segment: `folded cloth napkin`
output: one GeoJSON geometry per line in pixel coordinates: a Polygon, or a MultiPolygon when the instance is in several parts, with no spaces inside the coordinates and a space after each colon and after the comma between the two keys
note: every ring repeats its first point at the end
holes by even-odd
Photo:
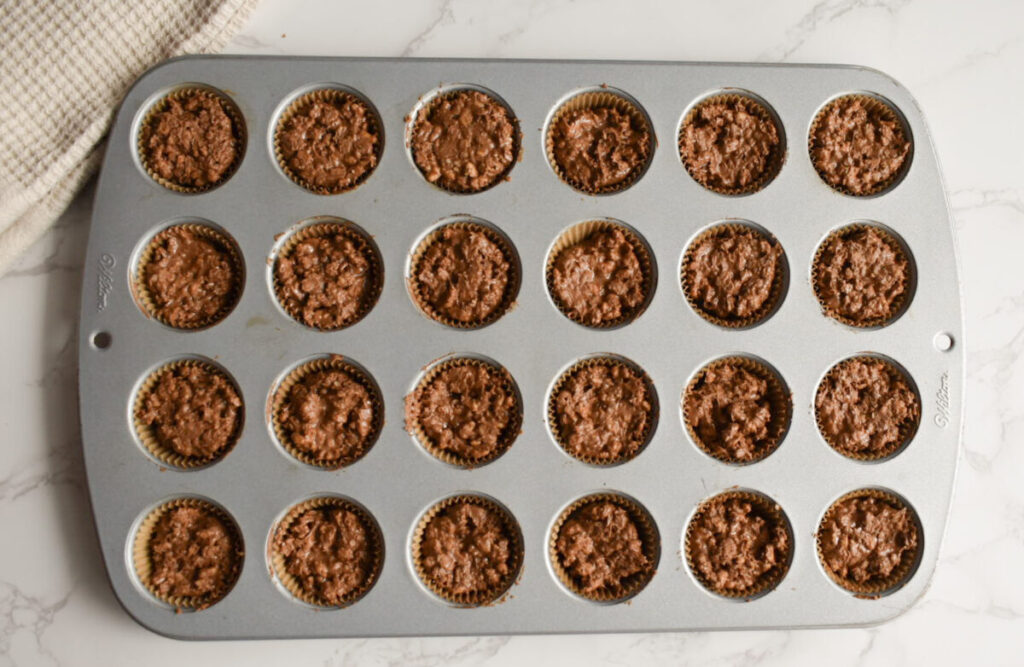
{"type": "Polygon", "coordinates": [[[100,162],[100,147],[116,107],[129,85],[148,67],[173,55],[219,51],[243,24],[255,0],[0,0],[0,227],[0,274],[57,219],[100,162]]]}

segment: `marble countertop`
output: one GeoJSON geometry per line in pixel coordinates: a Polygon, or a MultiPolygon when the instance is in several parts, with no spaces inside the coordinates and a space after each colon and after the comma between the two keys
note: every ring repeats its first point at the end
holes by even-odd
{"type": "Polygon", "coordinates": [[[812,0],[679,3],[639,0],[626,11],[609,0],[534,0],[496,4],[474,0],[379,0],[375,2],[265,0],[226,51],[245,54],[646,59],[857,63],[892,74],[916,96],[929,122],[945,177],[959,245],[968,338],[966,430],[955,499],[937,571],[929,591],[911,611],[887,624],[869,629],[618,635],[187,643],[164,639],[138,626],[120,608],[108,586],[94,533],[82,470],[76,384],[76,331],[81,269],[93,193],[90,185],[49,233],[0,282],[0,364],[5,370],[0,416],[3,439],[0,472],[0,665],[223,664],[271,665],[293,663],[392,665],[518,665],[540,660],[571,664],[651,664],[772,665],[831,664],[1019,664],[1024,657],[1024,448],[1015,445],[1024,435],[1024,283],[1006,279],[1024,247],[1024,136],[1018,129],[1024,101],[1024,4],[1015,0],[812,0]]]}

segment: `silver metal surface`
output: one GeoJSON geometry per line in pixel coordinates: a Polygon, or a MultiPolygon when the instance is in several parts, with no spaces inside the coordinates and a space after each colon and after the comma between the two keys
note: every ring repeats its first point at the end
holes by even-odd
{"type": "Polygon", "coordinates": [[[117,597],[135,620],[158,633],[181,638],[303,637],[627,631],[863,625],[887,620],[908,608],[925,591],[935,566],[953,488],[961,426],[964,349],[956,261],[947,206],[931,141],[920,110],[905,89],[882,73],[857,67],[678,63],[205,57],[171,60],[146,73],[128,93],[111,131],[96,200],[86,263],[80,329],[80,394],[84,452],[94,513],[108,574],[117,597]],[[506,366],[517,382],[525,405],[524,429],[506,455],[478,470],[461,470],[433,459],[403,429],[403,398],[429,362],[454,351],[484,355],[506,366]],[[289,598],[271,579],[264,550],[273,524],[289,506],[318,492],[341,494],[362,503],[379,522],[387,546],[381,579],[364,599],[345,609],[320,611],[289,598]],[[327,472],[300,465],[275,444],[264,412],[268,394],[278,377],[299,361],[324,352],[349,356],[372,374],[385,398],[385,424],[380,439],[363,459],[339,472],[327,472]],[[450,607],[419,586],[409,562],[409,535],[424,508],[453,493],[477,491],[509,507],[522,528],[526,564],[509,600],[472,610],[450,607]],[[235,517],[247,552],[239,581],[225,599],[201,612],[174,614],[144,591],[132,576],[127,553],[137,520],[160,501],[187,493],[213,499],[235,517]],[[269,288],[267,260],[278,235],[320,214],[351,220],[372,235],[383,257],[385,282],[378,304],[360,323],[338,332],[320,333],[296,323],[278,306],[269,288]],[[497,225],[514,243],[524,271],[517,306],[494,324],[475,331],[451,330],[424,317],[410,301],[403,279],[407,257],[424,231],[452,214],[470,214],[497,225]],[[223,366],[240,386],[246,407],[242,440],[223,461],[191,472],[162,469],[136,442],[129,419],[133,392],[147,371],[185,354],[206,357],[223,366]],[[509,181],[476,195],[451,195],[427,183],[412,165],[404,145],[406,118],[422,96],[451,83],[475,84],[497,92],[522,122],[523,154],[509,181]],[[658,393],[661,415],[651,442],[635,461],[601,469],[572,460],[553,442],[545,422],[547,391],[568,363],[597,351],[623,355],[647,371],[658,393]],[[618,489],[649,509],[663,541],[656,576],[629,604],[599,605],[572,596],[555,580],[547,562],[548,529],[562,508],[583,494],[618,489]],[[138,246],[171,220],[209,219],[233,237],[245,258],[245,285],[239,304],[223,322],[198,333],[173,330],[143,316],[129,290],[129,267],[138,246]],[[586,330],[560,315],[544,289],[545,253],[558,234],[576,222],[607,216],[638,229],[653,249],[658,271],[657,289],[647,311],[633,324],[609,331],[586,330]],[[790,572],[775,591],[739,604],[708,593],[694,581],[680,555],[680,542],[690,513],[705,497],[734,486],[756,490],[778,501],[793,525],[794,550],[790,572]],[[370,99],[383,120],[386,147],[376,172],[353,192],[328,197],[308,193],[284,177],[271,157],[271,123],[283,102],[319,83],[342,84],[370,99]],[[761,463],[733,467],[714,461],[690,443],[679,417],[679,397],[690,376],[707,361],[731,353],[756,355],[776,368],[794,395],[793,423],[779,449],[761,463]],[[154,183],[138,168],[133,130],[148,101],[184,82],[208,83],[233,97],[249,129],[244,161],[229,182],[203,195],[178,195],[154,183]],[[579,194],[556,178],[543,155],[542,128],[554,105],[573,91],[603,84],[619,88],[640,101],[660,141],[646,176],[624,193],[595,197],[579,194]],[[745,331],[723,330],[702,320],[686,303],[676,276],[687,241],[712,222],[734,218],[752,221],[776,235],[785,250],[791,276],[782,304],[770,319],[745,331]],[[880,600],[860,599],[834,586],[821,569],[813,547],[816,525],[832,499],[865,485],[887,488],[906,498],[919,513],[924,538],[920,566],[906,585],[880,600]],[[889,461],[870,465],[846,459],[825,445],[814,424],[811,402],[819,379],[834,362],[863,351],[890,356],[912,375],[923,401],[922,423],[910,445],[889,461]],[[788,157],[777,179],[755,195],[728,198],[705,190],[690,178],[677,156],[676,133],[683,112],[697,98],[726,86],[752,91],[769,103],[784,125],[788,157]],[[825,235],[840,224],[873,220],[897,231],[915,256],[918,284],[911,304],[897,322],[879,330],[854,330],[822,316],[809,284],[811,257],[825,235]],[[903,111],[916,143],[911,166],[901,183],[882,197],[854,198],[837,194],[820,180],[807,157],[806,132],[817,109],[835,95],[856,90],[880,94],[903,111]]]}

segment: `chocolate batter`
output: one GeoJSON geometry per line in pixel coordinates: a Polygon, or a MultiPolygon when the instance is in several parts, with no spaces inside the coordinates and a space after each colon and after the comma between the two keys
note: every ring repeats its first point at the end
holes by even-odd
{"type": "Polygon", "coordinates": [[[217,513],[206,507],[180,506],[166,511],[156,522],[149,540],[148,550],[152,568],[146,583],[161,598],[205,598],[196,608],[208,606],[227,593],[237,576],[241,559],[241,547],[234,532],[217,513]]]}
{"type": "Polygon", "coordinates": [[[374,576],[379,555],[375,550],[370,532],[358,514],[348,509],[335,506],[322,506],[305,510],[296,518],[278,530],[274,546],[276,551],[284,557],[284,570],[293,577],[303,592],[326,605],[340,605],[350,601],[350,596],[365,588],[374,576]]]}
{"type": "Polygon", "coordinates": [[[838,502],[828,512],[819,529],[818,540],[823,563],[833,575],[853,586],[885,585],[904,562],[916,557],[919,542],[917,526],[909,509],[886,500],[872,497],[851,497],[838,502]]]}
{"type": "Polygon", "coordinates": [[[486,364],[473,362],[456,362],[446,366],[406,397],[406,428],[411,432],[420,431],[432,446],[451,454],[470,463],[489,458],[511,445],[518,432],[521,419],[521,410],[510,376],[506,370],[486,364]]]}
{"type": "Polygon", "coordinates": [[[136,407],[136,420],[149,427],[158,447],[197,461],[209,461],[219,457],[235,443],[242,426],[243,404],[237,390],[223,374],[208,367],[192,364],[182,364],[162,371],[136,407]]]}
{"type": "Polygon", "coordinates": [[[688,249],[684,262],[684,286],[691,303],[703,314],[727,321],[744,322],[752,318],[763,318],[772,307],[773,285],[781,269],[782,250],[777,242],[754,230],[729,228],[720,233],[707,235],[699,239],[688,249]]]}
{"type": "Polygon", "coordinates": [[[380,278],[377,262],[369,245],[355,233],[337,229],[333,225],[296,243],[278,258],[275,268],[275,286],[278,298],[285,310],[303,324],[321,330],[333,330],[353,324],[371,308],[379,292],[380,278]]]}
{"type": "Polygon", "coordinates": [[[588,326],[598,326],[603,323],[621,321],[637,313],[646,299],[647,280],[635,246],[622,229],[615,227],[594,232],[581,241],[560,250],[551,267],[552,296],[567,315],[588,326]]]}
{"type": "Polygon", "coordinates": [[[855,323],[873,323],[891,319],[900,307],[909,285],[909,260],[888,234],[868,226],[834,234],[827,239],[815,265],[815,292],[826,313],[834,313],[855,323]]]}
{"type": "Polygon", "coordinates": [[[242,277],[225,239],[199,234],[183,225],[165,229],[153,239],[148,259],[141,268],[141,281],[150,298],[153,308],[151,315],[171,326],[181,328],[196,328],[208,325],[226,314],[234,305],[239,297],[242,277]]]}
{"type": "Polygon", "coordinates": [[[843,453],[871,456],[883,456],[900,447],[921,416],[919,399],[901,372],[886,362],[878,359],[857,358],[841,362],[826,375],[818,389],[815,404],[817,421],[823,436],[834,447],[843,453]]]}
{"type": "Polygon", "coordinates": [[[379,161],[380,137],[372,113],[364,102],[351,95],[340,95],[334,98],[316,99],[305,103],[283,121],[277,131],[277,145],[284,165],[306,188],[331,193],[339,193],[355,187],[368,177],[379,161]]]}
{"type": "Polygon", "coordinates": [[[719,460],[738,463],[756,461],[766,456],[777,446],[779,430],[777,421],[784,417],[775,413],[780,409],[771,401],[769,381],[760,374],[739,364],[725,362],[712,365],[704,370],[697,381],[684,393],[683,406],[688,426],[693,430],[702,448],[719,460]]]}
{"type": "Polygon", "coordinates": [[[160,177],[180,187],[199,189],[218,184],[227,178],[240,156],[240,131],[224,108],[224,102],[210,92],[192,91],[168,99],[164,109],[153,114],[144,124],[142,143],[145,166],[160,177]]]}
{"type": "Polygon", "coordinates": [[[681,156],[690,174],[703,186],[731,193],[739,193],[759,183],[776,164],[780,147],[779,131],[765,109],[751,99],[731,98],[711,99],[701,104],[683,127],[679,140],[681,156]]]}
{"type": "Polygon", "coordinates": [[[829,104],[812,128],[810,151],[812,160],[819,174],[826,182],[835,187],[844,188],[854,195],[869,195],[886,186],[900,171],[909,154],[910,143],[894,113],[879,103],[871,103],[857,97],[843,97],[829,104]]]}
{"type": "Polygon", "coordinates": [[[627,592],[626,588],[636,576],[650,575],[653,565],[646,555],[638,526],[626,509],[606,500],[596,500],[575,510],[559,529],[556,544],[556,551],[560,563],[581,592],[586,595],[615,595],[627,592]]]}
{"type": "Polygon", "coordinates": [[[766,585],[776,583],[788,568],[791,543],[787,529],[773,512],[745,498],[727,497],[713,498],[699,510],[687,532],[687,556],[697,575],[708,588],[718,593],[740,595],[754,592],[766,585]]]}
{"type": "Polygon", "coordinates": [[[572,371],[568,378],[558,386],[554,401],[554,416],[560,443],[572,456],[589,461],[610,463],[632,458],[646,442],[653,420],[651,398],[646,380],[642,374],[621,363],[586,365],[572,371]]]}
{"type": "Polygon", "coordinates": [[[506,249],[480,229],[449,224],[436,232],[428,240],[428,246],[414,262],[412,281],[413,293],[424,309],[435,319],[442,318],[469,325],[479,325],[499,315],[510,303],[512,295],[508,292],[514,289],[511,263],[506,249]]]}
{"type": "Polygon", "coordinates": [[[492,186],[509,172],[518,155],[518,135],[515,122],[505,107],[492,97],[479,91],[465,90],[436,98],[418,113],[410,141],[414,161],[427,180],[445,189],[457,192],[478,192],[492,186]]]}
{"type": "Polygon", "coordinates": [[[652,150],[651,131],[642,120],[612,107],[576,109],[559,114],[550,131],[552,152],[556,165],[565,179],[575,186],[589,193],[596,193],[614,190],[629,184],[645,168],[652,150]]]}
{"type": "Polygon", "coordinates": [[[453,596],[493,592],[496,596],[501,594],[507,586],[511,577],[515,576],[514,547],[507,518],[493,508],[464,501],[450,505],[431,518],[423,531],[419,552],[418,567],[434,586],[453,596]]]}
{"type": "Polygon", "coordinates": [[[289,388],[280,405],[277,417],[286,444],[325,465],[350,463],[361,457],[372,445],[378,434],[380,426],[371,390],[348,371],[336,367],[311,371],[303,376],[289,388]]]}

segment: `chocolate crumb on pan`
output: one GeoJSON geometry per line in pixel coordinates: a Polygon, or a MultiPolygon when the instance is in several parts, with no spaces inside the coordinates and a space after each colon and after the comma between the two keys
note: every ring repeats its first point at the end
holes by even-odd
{"type": "Polygon", "coordinates": [[[775,118],[765,105],[749,96],[735,93],[722,93],[703,99],[688,112],[681,126],[678,140],[681,159],[689,174],[706,189],[725,195],[750,194],[763,188],[779,173],[785,156],[785,149],[781,130],[775,118]]]}
{"type": "Polygon", "coordinates": [[[788,428],[792,412],[792,399],[776,372],[764,364],[748,357],[732,356],[715,360],[703,367],[688,384],[682,398],[683,417],[688,434],[697,446],[710,456],[722,462],[734,464],[750,464],[764,459],[778,448],[788,428]]]}
{"type": "Polygon", "coordinates": [[[240,436],[244,420],[244,406],[237,387],[228,375],[214,364],[196,359],[186,359],[165,364],[150,374],[139,388],[133,406],[133,424],[140,442],[160,462],[181,469],[194,469],[221,460],[233,449],[240,436]]]}
{"type": "Polygon", "coordinates": [[[137,149],[143,169],[157,183],[173,191],[189,194],[206,192],[224,183],[235,173],[244,155],[246,140],[246,130],[241,114],[232,100],[219,91],[204,87],[187,87],[173,91],[155,103],[148,111],[140,126],[137,149]]]}
{"type": "Polygon", "coordinates": [[[479,467],[497,459],[510,448],[521,430],[523,411],[520,395],[511,374],[497,363],[469,357],[446,359],[430,368],[405,400],[405,427],[429,453],[443,462],[463,468],[479,467]]]}
{"type": "Polygon", "coordinates": [[[274,150],[279,166],[292,181],[315,194],[330,195],[346,192],[362,184],[373,172],[379,163],[383,149],[383,131],[376,111],[360,95],[337,88],[321,88],[300,96],[285,109],[278,120],[274,135],[274,150]]]}
{"type": "Polygon", "coordinates": [[[146,315],[168,326],[179,329],[196,330],[212,326],[227,317],[239,301],[244,283],[244,270],[241,256],[234,242],[225,234],[203,223],[181,223],[165,228],[152,237],[140,254],[132,282],[132,290],[137,304],[146,315]]]}
{"type": "Polygon", "coordinates": [[[244,557],[244,547],[237,525],[225,511],[212,503],[195,497],[185,497],[169,501],[152,510],[141,522],[133,542],[132,559],[136,575],[143,586],[155,597],[178,610],[201,610],[213,605],[229,593],[238,578],[244,557]]]}
{"type": "Polygon", "coordinates": [[[285,589],[299,600],[318,607],[339,608],[353,604],[366,595],[378,579],[383,565],[384,545],[379,527],[367,511],[356,503],[337,496],[322,496],[302,502],[292,507],[277,525],[271,537],[269,555],[274,574],[285,589]]]}
{"type": "Polygon", "coordinates": [[[549,544],[549,554],[552,566],[558,578],[568,590],[586,599],[600,603],[624,602],[639,593],[654,577],[660,556],[659,535],[653,520],[646,509],[631,499],[618,493],[595,493],[579,499],[563,511],[552,528],[549,544]]]}
{"type": "Polygon", "coordinates": [[[746,491],[727,491],[703,501],[686,526],[684,550],[688,567],[700,584],[712,593],[728,598],[750,600],[775,589],[788,572],[792,554],[792,532],[787,518],[779,505],[762,494],[746,491]]]}
{"type": "Polygon", "coordinates": [[[495,501],[481,495],[457,495],[442,500],[429,509],[420,520],[414,532],[411,543],[412,561],[418,577],[431,592],[453,605],[464,607],[477,607],[500,602],[518,577],[522,567],[524,554],[522,538],[518,524],[510,512],[495,501]]]}
{"type": "Polygon", "coordinates": [[[410,132],[409,145],[414,162],[426,180],[449,192],[465,194],[481,192],[495,185],[508,177],[520,154],[521,144],[518,122],[506,105],[490,94],[475,89],[460,89],[439,94],[428,101],[417,113],[410,132]]]}
{"type": "Polygon", "coordinates": [[[818,557],[826,573],[840,587],[861,597],[878,597],[898,589],[911,577],[919,559],[922,546],[922,538],[918,519],[913,509],[894,493],[874,488],[865,488],[845,494],[829,507],[819,524],[816,541],[818,557]]]}
{"type": "Polygon", "coordinates": [[[808,137],[810,158],[821,179],[840,193],[855,196],[869,196],[883,192],[895,184],[907,170],[911,161],[912,143],[907,128],[895,108],[877,97],[861,94],[851,94],[832,100],[814,117],[808,137]]]}
{"type": "Polygon", "coordinates": [[[383,286],[383,269],[381,259],[373,243],[365,233],[339,219],[302,227],[288,238],[275,258],[273,270],[275,295],[284,310],[300,324],[322,331],[334,331],[353,325],[367,315],[377,302],[383,286]]]}
{"type": "Polygon", "coordinates": [[[875,225],[857,223],[848,225],[829,234],[816,251],[812,266],[812,286],[824,314],[847,325],[864,328],[884,326],[892,322],[901,314],[909,299],[912,283],[911,261],[899,240],[891,233],[875,225]]]}
{"type": "Polygon", "coordinates": [[[330,470],[353,464],[368,453],[377,440],[383,424],[384,403],[379,391],[372,379],[364,370],[339,355],[330,355],[302,363],[283,379],[272,395],[271,418],[275,435],[288,453],[303,463],[330,470]]]}
{"type": "Polygon", "coordinates": [[[859,461],[877,461],[885,459],[900,451],[914,435],[919,424],[921,413],[921,400],[906,374],[892,362],[873,356],[858,356],[841,361],[830,368],[819,384],[815,399],[815,418],[819,431],[828,444],[840,454],[859,461]]]}

